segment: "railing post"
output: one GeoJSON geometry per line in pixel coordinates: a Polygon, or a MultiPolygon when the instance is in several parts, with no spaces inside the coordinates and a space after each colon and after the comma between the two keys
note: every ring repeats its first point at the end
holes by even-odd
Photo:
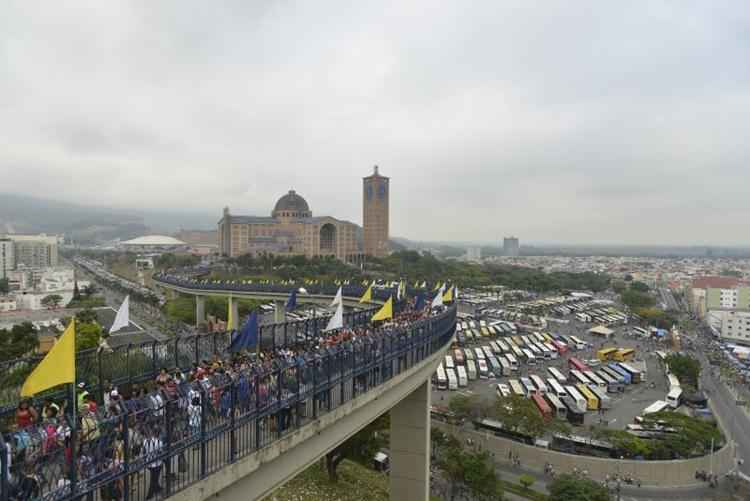
{"type": "Polygon", "coordinates": [[[282,434],[283,405],[282,398],[282,391],[284,383],[282,379],[284,375],[284,369],[280,368],[277,375],[276,379],[277,383],[277,411],[275,416],[277,425],[277,435],[280,437],[282,434]]]}
{"type": "Polygon", "coordinates": [[[237,390],[236,382],[232,381],[230,384],[230,435],[230,453],[229,462],[232,463],[236,460],[237,453],[236,424],[237,390]]]}
{"type": "Polygon", "coordinates": [[[130,497],[130,478],[129,474],[130,454],[129,418],[128,420],[129,412],[125,411],[123,414],[123,449],[124,447],[123,456],[123,469],[124,473],[123,480],[123,497],[124,501],[128,501],[130,497]]]}
{"type": "Polygon", "coordinates": [[[288,322],[285,321],[284,324],[283,328],[284,342],[284,348],[287,349],[289,348],[288,341],[288,322]]]}
{"type": "Polygon", "coordinates": [[[175,337],[174,344],[174,364],[176,369],[179,369],[179,353],[178,355],[179,347],[179,337],[175,337]]]}
{"type": "Polygon", "coordinates": [[[259,388],[260,384],[259,377],[256,373],[253,377],[255,378],[255,419],[255,449],[256,451],[260,449],[261,440],[260,411],[260,393],[259,388]]]}
{"type": "Polygon", "coordinates": [[[313,357],[312,364],[312,376],[313,374],[312,389],[313,419],[317,419],[318,415],[317,408],[318,407],[317,403],[318,395],[317,386],[318,362],[315,357],[313,357]]]}
{"type": "Polygon", "coordinates": [[[104,398],[104,388],[103,369],[103,365],[102,360],[103,350],[97,352],[98,378],[98,397],[100,402],[103,402],[104,398]]]}
{"type": "Polygon", "coordinates": [[[156,352],[157,342],[153,340],[152,345],[152,376],[155,376],[158,372],[157,359],[156,352]]]}
{"type": "Polygon", "coordinates": [[[8,462],[9,452],[9,445],[4,440],[2,436],[0,436],[0,446],[3,448],[0,452],[0,466],[1,470],[0,475],[0,501],[8,501],[9,497],[9,466],[8,462]]]}
{"type": "Polygon", "coordinates": [[[206,476],[207,468],[207,442],[206,423],[208,415],[207,407],[210,396],[203,388],[200,389],[201,399],[201,412],[200,435],[200,477],[203,478],[206,476]]]}
{"type": "Polygon", "coordinates": [[[171,402],[168,397],[164,394],[164,413],[166,433],[165,447],[166,455],[165,468],[166,490],[166,496],[169,497],[172,493],[173,484],[172,463],[172,440],[173,430],[172,407],[171,402]]]}
{"type": "Polygon", "coordinates": [[[194,342],[194,349],[195,357],[194,364],[197,365],[199,364],[200,360],[199,348],[198,335],[193,336],[194,342]]]}
{"type": "Polygon", "coordinates": [[[300,389],[301,373],[299,361],[295,360],[295,364],[296,378],[295,376],[296,384],[296,401],[295,418],[296,424],[295,428],[299,430],[300,424],[300,414],[301,410],[300,389]]]}
{"type": "Polygon", "coordinates": [[[331,356],[326,349],[326,367],[328,380],[327,384],[326,393],[327,409],[329,413],[332,407],[331,396],[331,366],[330,362],[331,356]]]}
{"type": "Polygon", "coordinates": [[[128,384],[132,386],[132,376],[130,370],[130,350],[131,352],[132,343],[127,344],[126,355],[126,370],[128,378],[128,384]]]}

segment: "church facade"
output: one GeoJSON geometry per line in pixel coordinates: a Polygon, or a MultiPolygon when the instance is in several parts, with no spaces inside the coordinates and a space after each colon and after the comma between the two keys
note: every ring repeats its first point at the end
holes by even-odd
{"type": "Polygon", "coordinates": [[[266,253],[286,256],[303,255],[309,258],[319,256],[331,256],[346,262],[358,262],[362,254],[362,230],[357,224],[327,216],[314,217],[306,200],[292,189],[279,199],[269,217],[244,216],[232,215],[228,207],[224,208],[221,220],[218,223],[219,250],[223,256],[236,257],[247,254],[255,256],[266,253]]]}

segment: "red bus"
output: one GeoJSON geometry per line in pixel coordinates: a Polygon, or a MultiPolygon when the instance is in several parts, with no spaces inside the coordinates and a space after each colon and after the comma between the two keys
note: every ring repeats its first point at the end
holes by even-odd
{"type": "Polygon", "coordinates": [[[560,341],[554,340],[553,339],[552,343],[557,349],[560,354],[565,354],[568,350],[568,346],[564,343],[560,341]]]}
{"type": "Polygon", "coordinates": [[[552,416],[552,411],[549,405],[541,395],[537,393],[532,393],[531,398],[534,402],[545,421],[551,420],[552,416]]]}
{"type": "Polygon", "coordinates": [[[569,362],[569,367],[572,369],[577,370],[582,372],[591,371],[591,370],[588,366],[578,359],[574,357],[571,357],[568,362],[569,362]]]}

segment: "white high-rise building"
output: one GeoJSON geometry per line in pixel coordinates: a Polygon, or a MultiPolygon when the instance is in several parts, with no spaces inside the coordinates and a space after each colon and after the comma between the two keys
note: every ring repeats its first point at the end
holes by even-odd
{"type": "Polygon", "coordinates": [[[15,246],[12,240],[6,237],[0,237],[0,279],[8,278],[8,273],[15,269],[15,246]]]}

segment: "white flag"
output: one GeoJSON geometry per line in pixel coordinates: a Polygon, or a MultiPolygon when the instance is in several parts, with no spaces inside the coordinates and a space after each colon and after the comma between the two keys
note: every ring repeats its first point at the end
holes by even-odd
{"type": "Polygon", "coordinates": [[[334,315],[330,319],[325,329],[324,330],[325,332],[338,329],[343,328],[343,303],[339,301],[337,309],[334,315]]]}
{"type": "Polygon", "coordinates": [[[453,298],[455,302],[458,299],[459,295],[459,289],[456,287],[454,287],[454,296],[453,298]]]}
{"type": "Polygon", "coordinates": [[[401,283],[399,283],[397,289],[397,301],[400,301],[401,299],[401,283]]]}
{"type": "Polygon", "coordinates": [[[437,292],[437,293],[431,304],[431,308],[435,308],[443,305],[443,297],[445,286],[443,285],[437,292]]]}
{"type": "Polygon", "coordinates": [[[116,316],[112,325],[109,330],[110,335],[111,334],[129,325],[129,296],[126,296],[120,308],[117,312],[116,316]]]}
{"type": "Polygon", "coordinates": [[[335,297],[332,302],[330,306],[332,307],[342,303],[342,287],[340,286],[335,297]]]}

